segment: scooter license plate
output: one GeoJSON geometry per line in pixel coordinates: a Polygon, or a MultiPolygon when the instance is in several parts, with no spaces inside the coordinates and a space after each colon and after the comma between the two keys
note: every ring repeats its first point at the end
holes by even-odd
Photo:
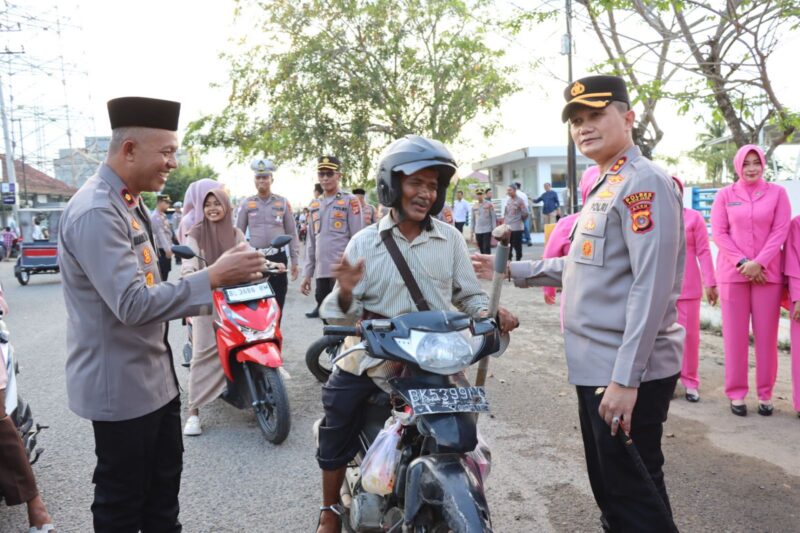
{"type": "Polygon", "coordinates": [[[453,387],[451,388],[417,389],[409,389],[408,394],[412,408],[416,414],[427,414],[461,412],[489,412],[489,406],[484,387],[453,387]]]}
{"type": "Polygon", "coordinates": [[[228,303],[232,304],[256,300],[274,296],[274,292],[268,282],[264,282],[258,284],[224,289],[225,298],[228,303]]]}

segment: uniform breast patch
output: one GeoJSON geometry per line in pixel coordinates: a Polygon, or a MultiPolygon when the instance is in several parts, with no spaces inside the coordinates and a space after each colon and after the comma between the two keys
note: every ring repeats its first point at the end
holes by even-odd
{"type": "Polygon", "coordinates": [[[583,258],[590,259],[593,257],[594,252],[594,248],[593,241],[587,239],[582,242],[581,251],[581,255],[583,258]]]}
{"type": "Polygon", "coordinates": [[[360,202],[359,202],[358,198],[353,197],[355,198],[351,198],[350,203],[350,208],[353,214],[356,215],[360,214],[361,208],[360,202]]]}
{"type": "Polygon", "coordinates": [[[154,285],[154,276],[153,272],[147,272],[145,276],[145,282],[148,287],[150,287],[154,285]]]}
{"type": "Polygon", "coordinates": [[[136,218],[131,217],[131,225],[134,230],[139,230],[141,229],[141,225],[139,223],[136,219],[136,218]]]}
{"type": "Polygon", "coordinates": [[[652,217],[652,205],[655,193],[648,191],[644,191],[631,194],[623,199],[630,212],[632,223],[632,228],[635,233],[645,233],[650,231],[654,228],[654,223],[652,217]]]}
{"type": "Polygon", "coordinates": [[[620,175],[611,175],[613,176],[609,176],[607,181],[611,184],[617,184],[622,183],[625,179],[625,177],[620,175]]]}
{"type": "Polygon", "coordinates": [[[148,240],[148,236],[146,234],[142,233],[138,234],[133,237],[133,243],[136,247],[137,246],[147,241],[148,240]]]}
{"type": "Polygon", "coordinates": [[[597,195],[597,197],[603,199],[609,199],[613,197],[615,193],[607,189],[600,191],[597,195]]]}
{"type": "Polygon", "coordinates": [[[256,201],[250,201],[249,203],[248,201],[247,208],[250,209],[257,209],[258,207],[258,205],[256,201]]]}
{"type": "Polygon", "coordinates": [[[152,255],[151,251],[149,247],[145,247],[142,252],[143,254],[143,260],[144,264],[149,265],[152,261],[152,255]]]}

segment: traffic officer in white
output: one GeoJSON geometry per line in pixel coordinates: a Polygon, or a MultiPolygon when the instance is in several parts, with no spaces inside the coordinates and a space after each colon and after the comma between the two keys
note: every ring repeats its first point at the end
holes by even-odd
{"type": "MultiPolygon", "coordinates": [[[[299,240],[291,207],[287,199],[271,192],[271,188],[275,166],[269,159],[257,159],[252,161],[251,166],[255,176],[254,180],[258,194],[247,198],[243,201],[236,220],[236,226],[244,233],[249,229],[249,243],[255,248],[268,248],[275,237],[286,234],[293,237],[289,247],[290,252],[292,281],[297,279],[299,272],[299,240]]],[[[275,292],[279,307],[283,310],[288,284],[287,273],[270,276],[270,284],[275,292]]],[[[266,258],[271,261],[286,264],[287,258],[285,251],[281,251],[266,258]]]]}
{"type": "Polygon", "coordinates": [[[318,317],[318,306],[332,290],[336,282],[331,269],[340,262],[343,253],[352,236],[364,227],[362,208],[358,198],[339,189],[339,184],[341,177],[341,162],[337,157],[329,155],[318,158],[318,179],[323,191],[322,197],[312,201],[309,207],[310,212],[309,235],[307,247],[307,257],[304,269],[304,279],[301,285],[301,291],[305,296],[311,293],[311,279],[315,278],[316,285],[315,296],[317,308],[306,316],[310,318],[318,317]]]}
{"type": "Polygon", "coordinates": [[[95,492],[92,507],[95,532],[180,532],[178,497],[183,455],[178,384],[167,338],[167,320],[210,312],[213,288],[259,279],[266,260],[244,244],[224,254],[210,267],[175,282],[163,282],[158,271],[153,234],[140,193],[163,189],[170,171],[176,167],[177,132],[180,103],[139,97],[124,97],[107,102],[113,135],[106,160],[70,201],[59,224],[59,254],[67,319],[67,348],[66,381],[70,409],[93,424],[97,462],[94,474],[95,492]]]}
{"type": "MultiPolygon", "coordinates": [[[[509,272],[518,286],[565,286],[563,307],[565,344],[570,382],[577,387],[580,421],[590,482],[605,527],[612,531],[670,531],[671,514],[662,469],[664,459],[661,449],[662,428],[680,371],[684,331],[677,323],[676,302],[681,290],[685,249],[682,201],[676,184],[666,173],[643,156],[632,140],[634,118],[623,79],[610,76],[591,76],[568,85],[562,119],[570,122],[571,135],[580,151],[599,165],[601,174],[590,194],[572,231],[572,244],[568,257],[512,263],[509,272]],[[634,440],[657,491],[650,491],[648,481],[639,472],[620,439],[614,437],[620,428],[634,440]]],[[[491,266],[488,256],[474,256],[475,266],[485,278],[491,266]]]]}

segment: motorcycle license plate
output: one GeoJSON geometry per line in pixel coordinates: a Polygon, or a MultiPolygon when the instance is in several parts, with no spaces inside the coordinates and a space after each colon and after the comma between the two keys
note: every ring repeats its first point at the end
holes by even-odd
{"type": "Polygon", "coordinates": [[[224,289],[225,298],[227,302],[231,304],[244,302],[261,299],[274,296],[274,292],[268,282],[264,282],[258,284],[224,289]]]}
{"type": "Polygon", "coordinates": [[[416,414],[426,414],[460,412],[489,412],[489,406],[484,387],[454,387],[452,388],[418,389],[409,389],[408,394],[412,408],[416,414]]]}

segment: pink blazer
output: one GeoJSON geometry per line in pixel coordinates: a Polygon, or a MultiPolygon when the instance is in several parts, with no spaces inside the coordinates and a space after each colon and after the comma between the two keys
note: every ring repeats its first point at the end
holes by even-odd
{"type": "Polygon", "coordinates": [[[712,257],[709,245],[707,230],[704,218],[698,211],[688,208],[684,208],[684,217],[686,241],[686,249],[684,275],[682,289],[679,300],[698,299],[702,297],[702,288],[716,286],[716,282],[712,257]]]}
{"type": "Polygon", "coordinates": [[[736,270],[736,264],[743,258],[754,260],[764,268],[767,281],[771,283],[783,283],[781,248],[788,234],[792,209],[784,187],[766,182],[762,179],[754,190],[752,200],[740,181],[719,190],[712,206],[711,217],[712,238],[719,249],[717,263],[716,280],[721,283],[745,283],[750,281],[736,270]]]}
{"type": "Polygon", "coordinates": [[[795,302],[800,300],[800,215],[792,219],[786,243],[784,247],[785,253],[785,265],[784,270],[788,283],[789,294],[791,302],[795,302]]]}
{"type": "MultiPolygon", "coordinates": [[[[543,251],[542,258],[554,258],[566,256],[569,252],[570,244],[569,236],[579,213],[569,215],[560,219],[551,233],[543,251]]],[[[556,288],[552,287],[543,287],[544,296],[556,297],[556,288]]]]}

